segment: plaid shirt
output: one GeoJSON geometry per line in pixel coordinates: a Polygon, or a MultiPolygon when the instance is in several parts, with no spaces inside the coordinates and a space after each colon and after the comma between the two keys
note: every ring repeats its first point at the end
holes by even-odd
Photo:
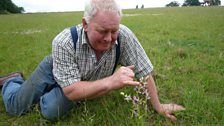
{"type": "MultiPolygon", "coordinates": [[[[81,81],[91,81],[103,78],[112,75],[113,71],[113,68],[115,64],[116,56],[116,45],[113,45],[111,49],[107,50],[102,56],[98,62],[94,51],[89,44],[88,39],[82,27],[82,25],[78,25],[77,28],[78,38],[77,42],[76,49],[74,49],[74,45],[72,40],[71,33],[69,28],[67,28],[57,35],[54,39],[52,45],[53,69],[53,74],[55,79],[58,84],[62,87],[68,86],[76,82],[81,81]]],[[[135,35],[124,25],[120,25],[119,31],[120,53],[118,64],[124,66],[135,65],[135,77],[139,78],[150,74],[153,69],[153,67],[144,50],[137,39],[135,35]]]]}

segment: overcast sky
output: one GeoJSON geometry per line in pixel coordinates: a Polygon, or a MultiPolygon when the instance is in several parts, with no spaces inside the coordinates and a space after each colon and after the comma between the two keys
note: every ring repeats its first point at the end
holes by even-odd
{"type": "MultiPolygon", "coordinates": [[[[85,0],[12,0],[16,5],[24,8],[26,12],[52,12],[69,11],[82,11],[84,10],[84,6],[85,0]]],[[[174,0],[117,0],[123,10],[124,9],[131,8],[135,8],[138,3],[139,7],[140,7],[143,3],[145,8],[152,7],[163,7],[167,4],[174,0]]],[[[176,0],[177,1],[182,5],[184,1],[185,0],[176,0]]],[[[224,4],[224,0],[221,0],[221,4],[223,5],[224,4]]],[[[202,1],[204,0],[200,0],[198,1],[202,1]]]]}

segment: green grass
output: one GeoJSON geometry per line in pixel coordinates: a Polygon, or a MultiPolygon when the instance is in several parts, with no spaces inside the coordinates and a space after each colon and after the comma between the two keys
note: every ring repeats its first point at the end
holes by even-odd
{"type": "MultiPolygon", "coordinates": [[[[174,122],[168,120],[159,115],[150,107],[149,116],[143,120],[131,118],[131,104],[124,101],[122,96],[119,93],[120,91],[131,92],[132,88],[128,88],[113,92],[105,96],[91,101],[87,101],[81,106],[72,110],[69,115],[64,117],[56,122],[50,122],[42,117],[40,112],[37,107],[31,112],[19,117],[11,117],[5,111],[4,105],[0,97],[0,125],[81,125],[128,125],[186,125],[186,126],[193,125],[224,125],[224,7],[187,7],[185,8],[160,8],[136,10],[124,10],[124,14],[142,14],[135,16],[126,16],[122,18],[122,23],[128,26],[135,33],[153,64],[159,96],[162,103],[176,103],[181,104],[186,107],[186,111],[176,113],[178,120],[174,122]]],[[[23,71],[27,79],[30,74],[44,57],[51,52],[51,42],[55,35],[67,27],[75,25],[81,22],[82,12],[72,12],[68,13],[52,13],[32,14],[10,15],[0,15],[0,76],[15,71],[23,71]]]]}

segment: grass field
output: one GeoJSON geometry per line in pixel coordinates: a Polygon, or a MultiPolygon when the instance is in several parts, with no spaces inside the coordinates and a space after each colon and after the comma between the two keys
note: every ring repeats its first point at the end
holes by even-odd
{"type": "MultiPolygon", "coordinates": [[[[0,95],[0,126],[15,125],[78,125],[86,126],[99,125],[111,126],[124,125],[130,126],[143,125],[162,125],[166,126],[173,125],[184,125],[189,126],[193,125],[202,126],[213,125],[218,126],[224,125],[224,7],[187,7],[185,8],[160,8],[136,10],[124,10],[125,15],[122,20],[122,23],[128,26],[137,36],[154,66],[154,71],[160,99],[162,103],[177,103],[186,107],[186,111],[176,113],[178,120],[173,122],[159,115],[151,108],[147,116],[142,119],[131,118],[131,104],[126,102],[120,94],[121,91],[129,93],[133,90],[128,88],[113,92],[107,95],[91,101],[87,101],[81,106],[72,110],[70,114],[55,122],[50,122],[42,117],[37,105],[32,112],[20,117],[10,117],[5,111],[4,104],[0,95]]],[[[70,12],[68,13],[50,13],[32,14],[0,15],[0,76],[15,71],[22,71],[27,79],[30,74],[44,57],[51,52],[51,42],[55,35],[65,28],[81,23],[82,12],[70,12]]]]}

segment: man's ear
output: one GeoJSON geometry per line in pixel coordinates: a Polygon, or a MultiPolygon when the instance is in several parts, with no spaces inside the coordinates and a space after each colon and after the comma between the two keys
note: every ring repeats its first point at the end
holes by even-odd
{"type": "Polygon", "coordinates": [[[82,24],[85,32],[87,32],[88,25],[85,18],[82,18],[82,24]]]}

